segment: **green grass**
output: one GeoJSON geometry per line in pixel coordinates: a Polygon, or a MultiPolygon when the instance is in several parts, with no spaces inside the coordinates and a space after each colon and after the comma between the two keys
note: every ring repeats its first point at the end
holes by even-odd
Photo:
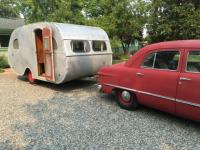
{"type": "Polygon", "coordinates": [[[3,73],[4,71],[4,70],[0,68],[0,73],[3,73]]]}
{"type": "Polygon", "coordinates": [[[119,63],[127,61],[125,60],[113,60],[112,64],[116,64],[119,63]]]}
{"type": "Polygon", "coordinates": [[[9,49],[5,48],[0,48],[0,52],[3,51],[7,51],[9,49]]]}
{"type": "Polygon", "coordinates": [[[0,56],[6,56],[7,58],[7,49],[5,48],[0,48],[0,56]]]}
{"type": "Polygon", "coordinates": [[[123,55],[117,54],[117,58],[116,56],[114,57],[113,58],[113,64],[116,64],[122,62],[127,61],[129,57],[128,55],[123,55]]]}
{"type": "Polygon", "coordinates": [[[120,58],[120,60],[128,60],[129,56],[127,55],[121,55],[120,58]]]}

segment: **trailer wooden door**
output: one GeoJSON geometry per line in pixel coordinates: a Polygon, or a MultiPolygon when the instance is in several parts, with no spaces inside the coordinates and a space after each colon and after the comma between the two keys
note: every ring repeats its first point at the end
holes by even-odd
{"type": "Polygon", "coordinates": [[[49,28],[45,27],[42,31],[43,39],[43,44],[44,56],[45,72],[45,76],[47,80],[51,81],[55,81],[54,70],[54,57],[53,52],[52,37],[52,30],[49,28]]]}

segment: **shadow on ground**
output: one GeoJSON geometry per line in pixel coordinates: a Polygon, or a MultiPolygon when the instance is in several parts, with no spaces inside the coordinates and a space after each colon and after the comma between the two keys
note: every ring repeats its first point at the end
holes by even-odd
{"type": "MultiPolygon", "coordinates": [[[[47,82],[41,81],[37,80],[35,86],[39,86],[52,89],[56,91],[63,92],[65,92],[77,89],[84,89],[92,86],[97,87],[97,79],[92,77],[87,77],[89,78],[84,78],[75,80],[68,82],[60,84],[59,85],[47,82]]],[[[18,76],[18,79],[25,82],[28,82],[26,77],[24,76],[18,76]]]]}

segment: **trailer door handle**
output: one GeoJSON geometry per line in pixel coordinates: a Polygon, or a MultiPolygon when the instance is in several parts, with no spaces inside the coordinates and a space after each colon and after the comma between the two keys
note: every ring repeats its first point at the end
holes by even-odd
{"type": "Polygon", "coordinates": [[[180,77],[180,80],[183,81],[191,81],[191,79],[183,77],[180,77]]]}
{"type": "Polygon", "coordinates": [[[138,76],[144,76],[144,74],[143,73],[139,73],[139,72],[135,74],[138,76]]]}

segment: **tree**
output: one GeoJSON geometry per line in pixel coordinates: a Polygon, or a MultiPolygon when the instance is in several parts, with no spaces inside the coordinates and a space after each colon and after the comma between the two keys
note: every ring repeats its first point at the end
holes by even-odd
{"type": "Polygon", "coordinates": [[[141,0],[122,0],[124,1],[118,0],[91,0],[85,2],[85,7],[84,11],[86,15],[87,20],[86,24],[93,25],[101,27],[106,31],[108,32],[109,36],[111,39],[117,37],[121,42],[124,52],[125,53],[126,53],[128,48],[129,48],[130,43],[135,39],[141,40],[142,38],[142,34],[143,28],[146,22],[147,14],[147,4],[145,1],[141,0]]]}
{"type": "Polygon", "coordinates": [[[17,5],[17,1],[15,0],[0,0],[0,17],[5,18],[18,18],[19,16],[19,11],[17,5]]]}
{"type": "Polygon", "coordinates": [[[43,21],[50,21],[65,22],[70,23],[83,24],[84,22],[84,17],[82,13],[81,14],[82,6],[82,1],[80,0],[72,1],[74,0],[67,0],[69,1],[61,0],[44,0],[42,1],[38,0],[22,0],[20,8],[21,8],[21,12],[24,16],[27,22],[29,23],[43,21]]]}
{"type": "Polygon", "coordinates": [[[200,38],[200,20],[199,22],[200,14],[200,1],[192,0],[175,0],[177,1],[171,0],[152,0],[151,19],[150,19],[148,27],[149,35],[150,42],[155,42],[173,40],[192,39],[196,39],[200,38]]]}

